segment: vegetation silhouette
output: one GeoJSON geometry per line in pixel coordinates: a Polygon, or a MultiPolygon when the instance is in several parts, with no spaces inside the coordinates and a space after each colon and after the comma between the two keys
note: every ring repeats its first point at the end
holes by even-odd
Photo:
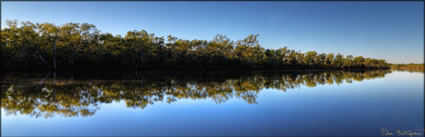
{"type": "Polygon", "coordinates": [[[166,42],[164,37],[158,37],[144,30],[138,31],[128,31],[125,36],[115,35],[108,33],[101,33],[93,24],[83,23],[68,23],[58,26],[51,23],[32,23],[28,21],[19,24],[16,20],[13,21],[9,20],[6,23],[7,27],[1,30],[0,62],[2,62],[0,69],[3,71],[40,71],[44,70],[81,71],[116,71],[164,69],[171,70],[181,69],[185,70],[206,69],[210,70],[233,69],[350,69],[379,68],[389,68],[389,64],[382,59],[365,58],[361,56],[354,57],[350,55],[345,56],[331,53],[327,54],[310,51],[304,53],[300,51],[291,50],[286,47],[277,49],[266,49],[261,47],[258,40],[258,34],[254,35],[250,35],[242,40],[233,41],[224,35],[218,33],[211,41],[203,40],[185,40],[169,35],[166,42]]]}
{"type": "Polygon", "coordinates": [[[410,63],[412,64],[391,64],[391,69],[398,70],[404,70],[419,71],[417,72],[422,71],[423,73],[424,69],[424,63],[420,64],[416,64],[410,63]]]}
{"type": "Polygon", "coordinates": [[[268,71],[253,71],[236,73],[232,72],[196,72],[192,73],[178,72],[146,72],[106,74],[98,75],[100,77],[95,77],[96,74],[86,75],[71,75],[67,74],[60,77],[50,73],[43,78],[39,76],[29,75],[20,73],[14,74],[3,74],[3,78],[1,81],[1,106],[7,114],[21,114],[47,118],[57,115],[61,115],[66,117],[79,116],[84,117],[94,115],[96,111],[100,109],[100,104],[107,103],[111,103],[115,101],[124,101],[127,107],[142,109],[157,102],[166,102],[171,103],[183,99],[201,100],[210,99],[217,103],[223,103],[232,98],[237,98],[245,100],[248,104],[255,104],[259,103],[256,99],[259,92],[266,88],[271,88],[285,92],[289,89],[298,88],[302,86],[310,87],[314,87],[318,85],[350,83],[353,81],[362,81],[366,79],[381,78],[392,71],[388,70],[369,70],[367,71],[277,71],[272,72],[268,71]]]}

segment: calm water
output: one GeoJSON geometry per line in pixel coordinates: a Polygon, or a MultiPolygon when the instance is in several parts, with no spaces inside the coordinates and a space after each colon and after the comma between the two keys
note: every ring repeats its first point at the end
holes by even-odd
{"type": "Polygon", "coordinates": [[[397,129],[404,130],[409,130],[423,134],[424,128],[424,73],[417,72],[382,71],[374,71],[351,72],[345,71],[315,72],[263,72],[241,73],[228,72],[188,73],[154,73],[150,72],[138,73],[83,74],[70,75],[52,74],[6,74],[1,81],[1,94],[2,108],[1,127],[3,136],[28,136],[67,135],[71,136],[114,135],[142,136],[163,135],[235,135],[318,136],[381,136],[383,127],[395,133],[397,129]]]}

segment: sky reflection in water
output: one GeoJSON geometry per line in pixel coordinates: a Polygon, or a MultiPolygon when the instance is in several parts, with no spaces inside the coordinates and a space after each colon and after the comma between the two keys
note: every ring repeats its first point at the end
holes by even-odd
{"type": "Polygon", "coordinates": [[[74,136],[85,135],[219,135],[275,135],[294,136],[329,135],[348,136],[366,135],[370,136],[381,135],[381,128],[408,130],[423,133],[424,95],[423,91],[424,73],[413,72],[367,71],[359,72],[334,71],[330,72],[261,72],[237,74],[229,73],[202,73],[190,75],[185,73],[161,74],[152,73],[148,74],[144,73],[127,75],[118,74],[120,77],[109,78],[103,77],[92,79],[92,76],[69,76],[57,77],[54,82],[50,75],[42,82],[43,76],[35,77],[27,75],[23,76],[6,75],[2,82],[2,135],[10,136],[17,135],[70,135],[74,136]]]}

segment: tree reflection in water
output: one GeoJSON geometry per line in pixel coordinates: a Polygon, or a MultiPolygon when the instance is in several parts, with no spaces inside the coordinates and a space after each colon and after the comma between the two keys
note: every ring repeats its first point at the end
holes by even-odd
{"type": "Polygon", "coordinates": [[[89,116],[94,115],[96,111],[100,109],[99,103],[110,103],[114,101],[124,101],[128,107],[137,108],[144,108],[148,105],[152,105],[158,101],[174,102],[180,99],[211,99],[217,103],[222,103],[234,97],[242,99],[251,104],[256,104],[257,94],[264,88],[270,88],[279,90],[284,92],[288,89],[296,88],[304,85],[308,87],[314,87],[318,85],[333,84],[350,83],[353,81],[362,81],[365,79],[381,78],[392,71],[388,70],[371,70],[369,71],[346,71],[280,72],[244,72],[240,73],[230,72],[195,72],[191,73],[177,72],[148,72],[132,74],[125,74],[119,73],[115,74],[101,75],[91,74],[56,77],[56,74],[50,74],[44,77],[35,78],[28,75],[4,74],[1,84],[1,105],[7,114],[24,114],[36,117],[51,117],[55,115],[60,115],[68,117],[75,116],[89,116]]]}

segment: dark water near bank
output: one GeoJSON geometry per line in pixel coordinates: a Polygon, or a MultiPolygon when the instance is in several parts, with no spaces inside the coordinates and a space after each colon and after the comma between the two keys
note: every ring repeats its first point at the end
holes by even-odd
{"type": "Polygon", "coordinates": [[[171,73],[159,72],[84,74],[3,74],[1,81],[1,105],[2,109],[1,126],[3,136],[57,136],[66,135],[70,136],[125,135],[131,136],[176,135],[213,135],[302,136],[382,136],[382,127],[395,134],[397,129],[420,133],[423,137],[424,127],[424,72],[405,72],[385,70],[374,71],[324,71],[272,72],[245,72],[241,73],[229,72],[179,72],[171,73]]]}

